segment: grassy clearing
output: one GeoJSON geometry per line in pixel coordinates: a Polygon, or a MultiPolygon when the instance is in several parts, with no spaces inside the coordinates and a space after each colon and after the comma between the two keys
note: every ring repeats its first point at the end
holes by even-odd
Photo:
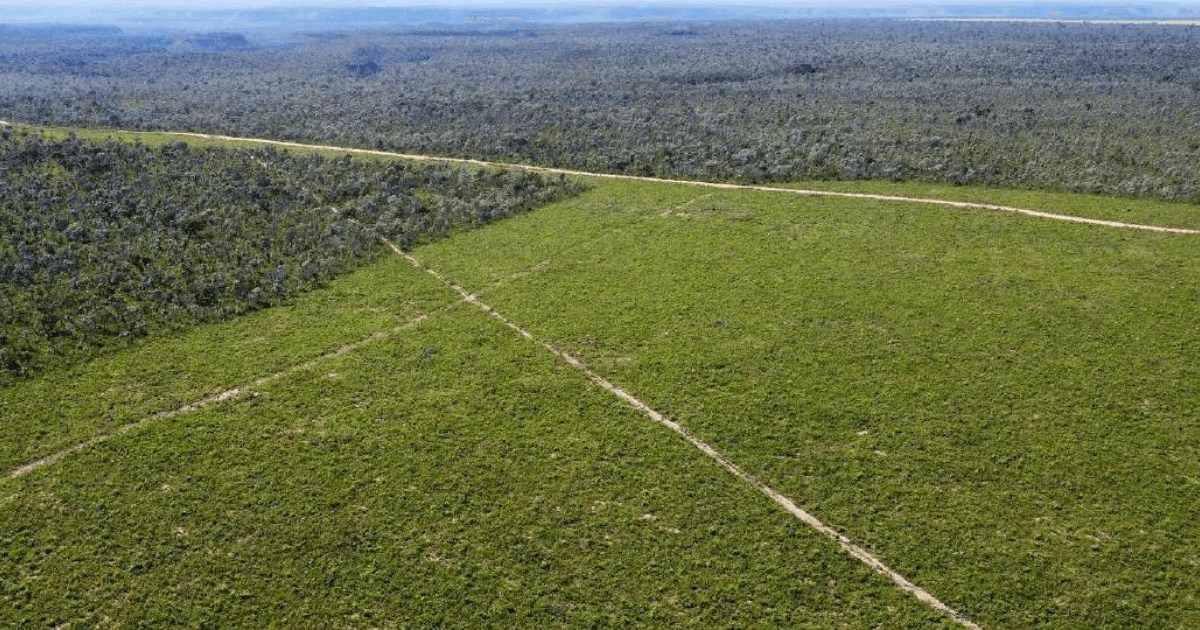
{"type": "MultiPolygon", "coordinates": [[[[905,203],[830,199],[597,179],[584,196],[417,249],[418,257],[671,417],[983,626],[1200,626],[1200,428],[1200,333],[1193,324],[1200,297],[1200,240],[905,203]]],[[[19,479],[0,479],[0,624],[299,625],[690,625],[909,626],[945,621],[740,484],[677,438],[588,384],[580,374],[457,299],[433,279],[390,257],[280,307],[174,338],[149,341],[88,364],[0,391],[0,455],[6,469],[125,423],[294,364],[426,312],[434,316],[412,330],[261,388],[257,395],[142,428],[19,479]]]]}
{"type": "MultiPolygon", "coordinates": [[[[21,479],[0,482],[0,625],[283,626],[478,625],[669,625],[922,626],[945,621],[747,488],[679,440],[654,426],[548,354],[467,305],[439,313],[409,332],[265,387],[254,398],[227,403],[126,435],[21,479]]],[[[427,279],[412,269],[399,275],[418,285],[427,279]]]]}
{"type": "Polygon", "coordinates": [[[1199,240],[901,203],[795,198],[767,193],[698,191],[688,187],[607,181],[579,199],[423,248],[419,257],[471,288],[541,260],[539,272],[485,294],[483,298],[539,335],[583,357],[599,372],[684,424],[801,504],[855,536],[902,573],[987,626],[1187,626],[1200,624],[1200,500],[1200,433],[1192,419],[1200,415],[1200,335],[1194,325],[1200,290],[1199,240]]]}

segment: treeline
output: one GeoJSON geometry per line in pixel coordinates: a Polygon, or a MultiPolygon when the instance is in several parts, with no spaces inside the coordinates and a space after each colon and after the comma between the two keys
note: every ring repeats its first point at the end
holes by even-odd
{"type": "Polygon", "coordinates": [[[931,23],[845,20],[837,21],[674,23],[500,27],[468,24],[373,33],[305,33],[282,45],[260,40],[254,50],[212,53],[147,48],[145,41],[0,42],[0,110],[19,120],[146,129],[188,129],[535,163],[610,172],[740,181],[877,178],[1071,190],[1200,202],[1200,28],[1141,25],[931,23]]]}
{"type": "Polygon", "coordinates": [[[489,170],[327,157],[268,149],[196,148],[180,143],[154,148],[140,144],[53,139],[30,133],[9,131],[0,136],[0,378],[1,384],[50,366],[79,359],[134,337],[226,318],[277,303],[298,292],[311,289],[380,252],[379,234],[407,245],[517,213],[577,191],[578,185],[560,177],[553,178],[512,170],[489,170]]]}

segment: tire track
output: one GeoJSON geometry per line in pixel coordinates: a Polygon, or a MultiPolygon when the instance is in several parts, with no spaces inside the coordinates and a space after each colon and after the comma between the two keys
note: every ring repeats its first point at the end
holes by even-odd
{"type": "MultiPolygon", "coordinates": [[[[795,502],[739,466],[727,456],[692,433],[690,429],[667,417],[594,371],[578,358],[540,339],[459,285],[402,250],[389,240],[382,239],[391,250],[418,269],[426,272],[456,292],[464,302],[471,304],[580,371],[590,380],[660,425],[669,429],[741,481],[763,494],[797,519],[831,540],[861,562],[922,602],[968,628],[980,628],[962,613],[948,606],[832,527],[798,506],[795,502]]],[[[162,132],[169,135],[307,149],[329,150],[402,159],[511,168],[543,173],[707,187],[721,189],[777,192],[811,196],[837,197],[906,202],[1011,212],[1035,217],[1122,228],[1185,234],[1200,234],[1200,230],[1133,224],[1050,213],[998,205],[896,196],[730,184],[599,173],[517,164],[506,164],[468,159],[409,154],[272,140],[180,132],[162,132]]],[[[156,413],[20,466],[4,475],[9,479],[22,477],[74,454],[149,425],[193,412],[226,401],[244,397],[258,387],[311,368],[325,361],[342,356],[370,343],[391,337],[426,320],[428,315],[422,314],[402,325],[342,346],[326,354],[239,386],[216,393],[173,410],[156,413]]],[[[527,270],[497,282],[502,283],[526,274],[527,270]]],[[[0,119],[0,126],[9,124],[0,119]]]]}
{"type": "Polygon", "coordinates": [[[657,215],[661,218],[667,218],[682,211],[698,201],[711,197],[717,193],[708,193],[706,194],[699,195],[681,204],[663,211],[657,215]]]}
{"type": "MultiPolygon", "coordinates": [[[[16,479],[53,464],[67,457],[143,427],[197,411],[222,402],[243,398],[259,387],[309,369],[319,364],[357,350],[369,344],[390,338],[423,322],[432,314],[421,314],[398,326],[374,333],[357,341],[345,344],[325,354],[238,386],[217,392],[172,410],[157,412],[47,455],[40,457],[7,472],[0,479],[16,479]]],[[[544,260],[532,266],[492,282],[482,290],[492,290],[537,272],[547,267],[550,261],[544,260]]],[[[452,302],[435,309],[433,313],[446,310],[457,303],[452,302]]],[[[6,502],[0,502],[0,507],[5,506],[6,502]]]]}
{"type": "Polygon", "coordinates": [[[950,607],[890,567],[880,559],[832,527],[798,506],[795,502],[739,466],[730,458],[694,434],[691,430],[657,411],[627,391],[609,381],[586,365],[582,360],[550,343],[537,338],[531,333],[441,273],[423,264],[411,254],[405,252],[389,240],[381,237],[385,244],[397,255],[405,259],[416,268],[429,274],[457,293],[463,301],[473,305],[528,340],[532,341],[581,372],[596,385],[609,392],[658,424],[671,430],[738,479],[766,496],[798,520],[835,542],[845,551],[876,572],[888,578],[897,586],[930,607],[946,615],[964,627],[979,630],[979,626],[962,613],[950,607]]]}
{"type": "MultiPolygon", "coordinates": [[[[5,479],[16,479],[53,464],[65,458],[146,426],[188,414],[225,401],[240,399],[262,386],[309,369],[327,361],[340,357],[373,343],[393,337],[427,320],[430,314],[420,314],[401,325],[377,332],[353,342],[342,345],[331,351],[314,358],[241,385],[215,393],[172,410],[157,412],[130,423],[122,425],[108,432],[99,434],[66,448],[31,461],[4,474],[5,479]]],[[[444,310],[452,306],[453,302],[438,308],[434,312],[444,310]]]]}

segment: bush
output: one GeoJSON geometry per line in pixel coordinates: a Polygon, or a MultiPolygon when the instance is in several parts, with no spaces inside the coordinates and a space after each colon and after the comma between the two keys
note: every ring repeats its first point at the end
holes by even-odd
{"type": "Polygon", "coordinates": [[[567,179],[506,170],[471,170],[448,166],[329,158],[270,149],[197,149],[181,143],[156,148],[119,142],[98,143],[18,133],[0,142],[0,190],[5,204],[0,229],[0,384],[154,332],[215,321],[275,304],[296,293],[314,288],[377,254],[381,235],[411,244],[515,214],[578,190],[567,179]]]}

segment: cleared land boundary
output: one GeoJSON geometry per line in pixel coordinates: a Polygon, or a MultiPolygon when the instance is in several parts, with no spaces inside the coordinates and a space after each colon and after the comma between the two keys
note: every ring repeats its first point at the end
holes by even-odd
{"type": "MultiPolygon", "coordinates": [[[[794,194],[803,196],[845,198],[935,205],[955,208],[1004,212],[1045,219],[1116,228],[1175,234],[1200,235],[1200,229],[1159,226],[1077,216],[995,204],[917,197],[754,185],[736,184],[582,171],[517,163],[494,162],[475,159],[405,153],[257,138],[175,131],[156,131],[151,133],[189,138],[239,143],[248,143],[310,150],[331,151],[408,160],[518,169],[533,172],[657,183],[687,185],[732,190],[748,190],[794,194]]],[[[0,119],[0,126],[12,124],[0,119]]],[[[118,133],[142,133],[114,130],[118,133]]]]}
{"type": "MultiPolygon", "coordinates": [[[[108,432],[99,434],[68,447],[38,458],[5,473],[0,478],[19,478],[74,454],[118,436],[150,424],[193,412],[217,403],[240,398],[252,392],[255,388],[311,368],[322,362],[345,355],[371,343],[389,338],[428,319],[430,314],[421,314],[398,326],[371,334],[356,341],[344,344],[327,353],[237,386],[214,393],[172,410],[157,412],[108,432]]],[[[497,280],[482,288],[479,292],[490,291],[536,272],[549,264],[549,260],[543,260],[529,268],[520,270],[508,276],[497,280]]],[[[432,312],[443,310],[449,305],[440,307],[432,312]]]]}
{"type": "Polygon", "coordinates": [[[416,161],[436,162],[491,167],[511,168],[541,173],[670,184],[688,185],[731,190],[750,190],[794,194],[803,196],[845,198],[924,204],[966,209],[1004,212],[1039,218],[1115,228],[1177,234],[1200,235],[1200,229],[1181,228],[1141,224],[1060,214],[1043,211],[995,204],[916,197],[751,185],[711,182],[592,172],[515,163],[503,163],[473,159],[403,153],[255,138],[249,138],[188,132],[154,132],[168,135],[220,141],[249,143],[312,150],[338,151],[352,154],[369,155],[416,161]]]}

